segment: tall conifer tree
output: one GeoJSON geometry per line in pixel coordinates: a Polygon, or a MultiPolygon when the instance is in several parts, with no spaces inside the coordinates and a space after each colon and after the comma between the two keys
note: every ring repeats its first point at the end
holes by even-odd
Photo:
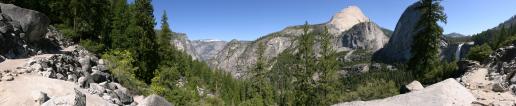
{"type": "Polygon", "coordinates": [[[160,62],[158,55],[158,46],[156,43],[156,37],[154,28],[155,24],[153,12],[153,7],[150,0],[135,0],[134,9],[133,25],[139,26],[134,30],[142,32],[137,33],[136,37],[138,40],[138,45],[134,51],[136,52],[136,56],[139,61],[137,64],[139,68],[136,74],[137,77],[143,80],[148,84],[154,76],[154,71],[157,67],[160,62]]]}
{"type": "Polygon", "coordinates": [[[434,71],[438,71],[440,62],[439,55],[440,41],[441,35],[442,37],[443,30],[438,24],[438,22],[442,22],[446,23],[446,16],[444,12],[444,8],[440,4],[440,0],[420,0],[421,5],[417,8],[422,14],[420,19],[417,23],[416,30],[416,34],[414,37],[413,43],[411,51],[413,55],[408,64],[410,70],[412,70],[416,78],[420,78],[429,77],[424,74],[434,71]]]}

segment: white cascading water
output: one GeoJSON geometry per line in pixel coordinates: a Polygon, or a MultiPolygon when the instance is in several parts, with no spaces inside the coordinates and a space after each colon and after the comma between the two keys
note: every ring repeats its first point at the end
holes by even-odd
{"type": "Polygon", "coordinates": [[[462,47],[464,43],[460,43],[462,44],[459,44],[455,53],[455,56],[456,60],[460,60],[461,48],[462,47]]]}

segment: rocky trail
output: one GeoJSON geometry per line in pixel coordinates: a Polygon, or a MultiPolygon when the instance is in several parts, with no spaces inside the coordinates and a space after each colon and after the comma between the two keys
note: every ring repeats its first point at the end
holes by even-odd
{"type": "Polygon", "coordinates": [[[49,98],[53,98],[58,97],[69,95],[74,93],[74,89],[78,89],[81,93],[85,94],[86,100],[86,106],[105,106],[114,105],[105,100],[98,96],[87,93],[87,89],[82,89],[75,83],[62,80],[48,78],[30,73],[32,74],[23,74],[19,75],[12,81],[4,81],[0,82],[0,106],[33,106],[38,105],[34,98],[38,93],[42,92],[46,93],[49,98]]]}
{"type": "Polygon", "coordinates": [[[71,46],[63,49],[59,52],[54,54],[44,54],[33,56],[28,58],[14,59],[8,59],[0,63],[0,106],[33,106],[37,105],[46,106],[64,105],[83,106],[116,106],[120,105],[137,106],[154,106],[151,104],[165,104],[165,106],[171,105],[163,98],[155,95],[146,97],[132,94],[120,84],[113,81],[111,75],[107,73],[107,62],[99,58],[78,46],[71,46]]]}
{"type": "Polygon", "coordinates": [[[477,105],[482,106],[486,105],[505,106],[514,105],[516,102],[516,96],[511,93],[513,92],[509,91],[499,92],[493,91],[493,85],[497,82],[490,81],[488,77],[488,69],[486,68],[478,68],[478,69],[467,72],[461,79],[463,85],[470,90],[473,95],[477,98],[476,101],[474,101],[472,105],[477,105]]]}
{"type": "Polygon", "coordinates": [[[1,62],[0,63],[0,70],[16,70],[17,67],[21,67],[30,60],[32,60],[36,58],[48,58],[52,56],[57,54],[61,54],[66,52],[70,52],[74,51],[77,46],[75,45],[73,46],[72,46],[65,48],[60,51],[56,53],[50,54],[42,54],[34,56],[28,58],[10,59],[6,59],[5,61],[1,62]]]}
{"type": "Polygon", "coordinates": [[[38,105],[36,96],[41,92],[45,93],[50,98],[64,96],[69,95],[75,93],[75,89],[86,95],[86,106],[105,106],[114,105],[100,97],[88,93],[86,89],[81,88],[78,84],[71,82],[63,80],[55,79],[50,78],[41,76],[36,73],[27,73],[27,71],[21,69],[27,63],[32,60],[45,59],[52,57],[52,56],[74,51],[77,46],[71,46],[66,48],[55,54],[44,54],[33,56],[28,58],[14,59],[7,59],[0,63],[0,70],[10,70],[13,78],[8,81],[4,79],[0,80],[0,106],[14,106],[18,105],[25,106],[31,106],[38,105]]]}

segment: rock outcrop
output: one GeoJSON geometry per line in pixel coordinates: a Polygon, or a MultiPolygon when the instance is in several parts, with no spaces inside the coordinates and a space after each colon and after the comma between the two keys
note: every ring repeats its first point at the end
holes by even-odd
{"type": "Polygon", "coordinates": [[[199,59],[200,56],[195,52],[195,48],[193,48],[193,47],[190,40],[187,38],[186,34],[182,33],[173,33],[174,36],[173,37],[171,41],[172,46],[173,45],[179,50],[183,51],[192,56],[193,59],[199,59]]]}
{"type": "Polygon", "coordinates": [[[376,52],[373,58],[376,60],[382,61],[390,63],[397,62],[406,62],[411,57],[410,52],[412,43],[413,35],[415,34],[415,30],[414,27],[416,26],[417,22],[421,16],[421,13],[416,10],[416,9],[420,4],[421,3],[417,2],[408,7],[401,16],[389,41],[385,46],[384,48],[376,52]]]}
{"type": "Polygon", "coordinates": [[[33,99],[36,103],[36,104],[40,105],[44,103],[50,99],[46,93],[39,91],[35,91],[37,92],[32,92],[33,99]]]}
{"type": "Polygon", "coordinates": [[[494,81],[493,91],[502,92],[506,91],[510,89],[514,92],[516,92],[516,48],[514,45],[510,45],[512,46],[509,46],[497,49],[490,57],[489,61],[487,64],[489,72],[489,79],[494,81]]]}
{"type": "MultiPolygon", "coordinates": [[[[388,43],[383,48],[379,50],[374,54],[373,59],[378,62],[389,63],[406,63],[412,57],[411,50],[412,46],[413,38],[417,32],[415,28],[422,14],[416,8],[422,4],[420,2],[416,2],[407,8],[404,12],[400,18],[392,35],[388,43]]],[[[440,47],[441,51],[444,51],[449,48],[445,38],[443,37],[441,38],[440,47]]],[[[440,52],[441,59],[447,59],[452,57],[453,52],[446,54],[446,52],[440,52]]]]}
{"type": "Polygon", "coordinates": [[[418,81],[414,81],[404,86],[403,87],[404,90],[408,90],[405,92],[401,92],[403,93],[416,91],[423,90],[424,88],[422,84],[418,81]]]}
{"type": "Polygon", "coordinates": [[[365,23],[361,23],[354,26],[349,30],[343,33],[341,39],[339,39],[339,43],[340,41],[343,47],[347,47],[353,49],[362,49],[371,50],[375,51],[382,48],[388,42],[389,38],[384,34],[379,26],[371,22],[363,22],[365,23]]]}
{"type": "Polygon", "coordinates": [[[468,106],[472,104],[476,99],[471,92],[455,80],[453,79],[448,79],[427,87],[421,90],[395,96],[383,99],[368,101],[358,101],[342,103],[333,105],[334,106],[468,106]]]}
{"type": "MultiPolygon", "coordinates": [[[[39,53],[48,52],[52,52],[59,51],[59,46],[69,46],[70,44],[66,45],[70,41],[63,42],[63,36],[54,28],[49,26],[50,21],[47,16],[42,13],[35,11],[18,7],[14,5],[10,4],[4,4],[0,3],[0,11],[1,9],[0,18],[0,57],[4,57],[10,59],[25,57],[31,56],[39,53]]],[[[0,59],[1,62],[4,59],[0,59]]]]}
{"type": "Polygon", "coordinates": [[[335,14],[332,18],[326,25],[330,28],[331,32],[335,33],[336,34],[340,34],[340,33],[348,30],[357,24],[364,22],[370,22],[369,18],[363,14],[360,8],[356,6],[348,6],[348,7],[335,14]]]}
{"type": "Polygon", "coordinates": [[[41,105],[42,106],[86,106],[86,95],[76,89],[74,89],[75,93],[65,96],[60,97],[56,97],[49,100],[41,105]]]}
{"type": "Polygon", "coordinates": [[[21,26],[20,26],[18,21],[14,20],[9,16],[3,13],[0,13],[0,34],[1,32],[0,39],[0,55],[3,55],[3,57],[9,58],[24,57],[30,54],[34,54],[36,52],[26,39],[25,34],[22,30],[21,26]]]}
{"type": "Polygon", "coordinates": [[[147,97],[139,104],[137,105],[139,106],[174,106],[164,98],[160,96],[156,95],[151,95],[147,97]]]}
{"type": "Polygon", "coordinates": [[[24,38],[30,42],[36,42],[42,39],[47,32],[47,28],[50,23],[50,19],[44,14],[36,11],[23,8],[10,4],[6,4],[0,3],[0,7],[2,14],[3,14],[10,17],[10,18],[16,22],[15,26],[20,26],[22,31],[25,32],[25,37],[22,38],[24,38]]]}

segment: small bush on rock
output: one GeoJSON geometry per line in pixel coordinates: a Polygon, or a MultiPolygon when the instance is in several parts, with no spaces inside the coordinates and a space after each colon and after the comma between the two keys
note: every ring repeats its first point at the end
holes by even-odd
{"type": "Polygon", "coordinates": [[[489,45],[487,44],[482,44],[484,45],[476,46],[472,47],[468,53],[467,56],[468,59],[477,61],[481,61],[481,62],[489,58],[489,56],[493,51],[489,45]]]}

